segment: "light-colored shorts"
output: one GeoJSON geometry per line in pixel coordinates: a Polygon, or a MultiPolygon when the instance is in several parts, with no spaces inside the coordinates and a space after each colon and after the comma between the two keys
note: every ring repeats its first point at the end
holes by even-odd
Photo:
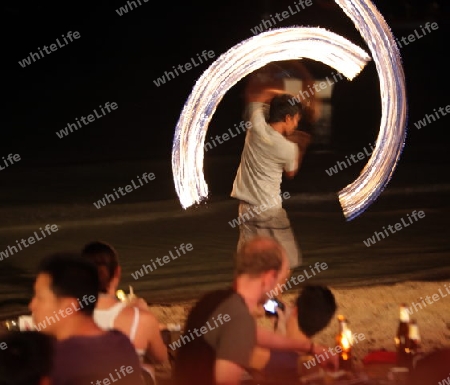
{"type": "Polygon", "coordinates": [[[271,208],[263,212],[257,213],[260,206],[256,206],[243,202],[239,203],[239,217],[241,221],[239,226],[240,234],[237,248],[239,249],[242,244],[255,236],[269,236],[275,238],[284,248],[288,257],[291,270],[301,265],[302,261],[302,254],[294,235],[286,211],[282,208],[271,208]]]}

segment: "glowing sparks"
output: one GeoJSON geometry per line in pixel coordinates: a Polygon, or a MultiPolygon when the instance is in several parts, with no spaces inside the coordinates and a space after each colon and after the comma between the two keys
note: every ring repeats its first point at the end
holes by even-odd
{"type": "Polygon", "coordinates": [[[371,2],[366,0],[335,0],[353,22],[366,42],[371,52],[379,77],[382,111],[380,129],[375,148],[368,162],[357,179],[339,192],[339,199],[345,216],[349,221],[362,213],[381,193],[389,181],[396,166],[404,145],[406,135],[407,109],[404,73],[398,49],[393,36],[387,24],[382,16],[371,2]]]}
{"type": "Polygon", "coordinates": [[[219,103],[228,90],[247,75],[271,62],[306,58],[321,62],[335,69],[351,80],[358,74],[370,59],[369,55],[363,50],[346,39],[329,31],[319,28],[298,28],[275,29],[250,38],[238,44],[219,57],[202,75],[196,83],[183,109],[175,131],[172,153],[172,164],[175,186],[181,205],[186,208],[208,197],[208,188],[203,176],[204,143],[208,125],[219,103]]]}
{"type": "MultiPolygon", "coordinates": [[[[320,28],[308,28],[298,27],[272,30],[253,37],[238,44],[219,57],[203,74],[198,80],[183,109],[175,131],[172,153],[172,166],[176,191],[184,209],[208,197],[208,188],[203,176],[204,143],[209,123],[219,103],[228,90],[247,75],[271,62],[307,58],[321,62],[335,69],[351,79],[360,72],[370,58],[363,50],[342,37],[320,28]]],[[[373,4],[367,0],[335,0],[353,22],[370,49],[379,76],[382,113],[379,133],[374,151],[358,178],[338,193],[344,215],[349,221],[362,213],[381,193],[389,181],[400,157],[406,135],[406,114],[407,110],[404,74],[399,53],[392,34],[386,22],[373,4]]]]}

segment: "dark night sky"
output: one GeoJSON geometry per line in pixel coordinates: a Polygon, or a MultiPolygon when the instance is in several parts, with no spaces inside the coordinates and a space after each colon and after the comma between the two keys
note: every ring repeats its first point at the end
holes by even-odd
{"type": "MultiPolygon", "coordinates": [[[[294,1],[231,1],[192,5],[187,2],[162,2],[157,5],[150,1],[120,17],[114,10],[127,3],[123,0],[90,2],[25,2],[2,4],[5,30],[3,34],[4,96],[2,119],[1,155],[17,153],[48,161],[91,159],[170,157],[173,132],[181,110],[196,80],[208,66],[201,65],[157,88],[153,81],[174,65],[182,64],[204,50],[214,50],[216,57],[237,43],[251,36],[250,28],[261,22],[264,10],[283,11],[294,1]],[[66,138],[58,139],[55,132],[107,101],[118,103],[118,110],[92,123],[66,138]],[[49,45],[67,31],[79,31],[80,38],[24,68],[17,62],[44,45],[49,45]]],[[[439,30],[402,50],[409,95],[410,121],[416,121],[434,108],[447,105],[450,99],[447,95],[449,82],[446,73],[443,52],[448,46],[448,13],[439,12],[439,30]]],[[[339,136],[372,137],[378,128],[379,98],[375,68],[371,63],[354,82],[344,82],[336,88],[336,104],[339,108],[336,125],[343,128],[339,136]],[[355,110],[362,118],[354,117],[355,110]]],[[[313,0],[313,6],[299,14],[286,20],[277,26],[305,25],[325,27],[346,37],[365,48],[360,35],[339,8],[328,9],[313,0]]],[[[211,124],[211,132],[229,127],[240,118],[242,103],[242,85],[240,81],[223,99],[211,124]]],[[[441,142],[445,128],[450,122],[450,118],[444,118],[419,138],[414,131],[408,136],[412,142],[441,142]]],[[[393,1],[377,2],[389,23],[395,15],[393,1]]],[[[404,35],[409,33],[406,28],[397,34],[404,35]]]]}

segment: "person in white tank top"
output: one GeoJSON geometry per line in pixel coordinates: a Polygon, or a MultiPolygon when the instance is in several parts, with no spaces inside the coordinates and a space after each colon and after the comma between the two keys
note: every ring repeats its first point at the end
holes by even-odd
{"type": "Polygon", "coordinates": [[[133,304],[119,301],[115,294],[120,281],[121,271],[118,260],[118,254],[112,246],[102,241],[94,241],[85,245],[81,255],[97,264],[100,281],[100,291],[97,304],[94,313],[94,319],[98,326],[106,330],[115,329],[119,330],[129,337],[140,357],[143,368],[147,370],[155,381],[155,370],[151,364],[159,364],[167,362],[168,358],[167,348],[162,339],[158,320],[149,310],[144,300],[140,299],[133,304]]]}

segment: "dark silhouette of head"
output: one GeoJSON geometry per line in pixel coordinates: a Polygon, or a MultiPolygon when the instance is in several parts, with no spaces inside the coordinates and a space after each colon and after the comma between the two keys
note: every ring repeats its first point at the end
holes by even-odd
{"type": "Polygon", "coordinates": [[[311,337],[324,329],[329,324],[335,313],[337,308],[335,298],[330,289],[324,286],[316,285],[318,286],[308,285],[301,289],[301,291],[296,301],[298,319],[298,325],[300,329],[306,336],[311,337]]]}
{"type": "Polygon", "coordinates": [[[49,379],[52,366],[55,339],[49,335],[35,331],[12,331],[0,336],[0,340],[4,349],[0,347],[0,385],[39,385],[50,384],[49,379]]]}

